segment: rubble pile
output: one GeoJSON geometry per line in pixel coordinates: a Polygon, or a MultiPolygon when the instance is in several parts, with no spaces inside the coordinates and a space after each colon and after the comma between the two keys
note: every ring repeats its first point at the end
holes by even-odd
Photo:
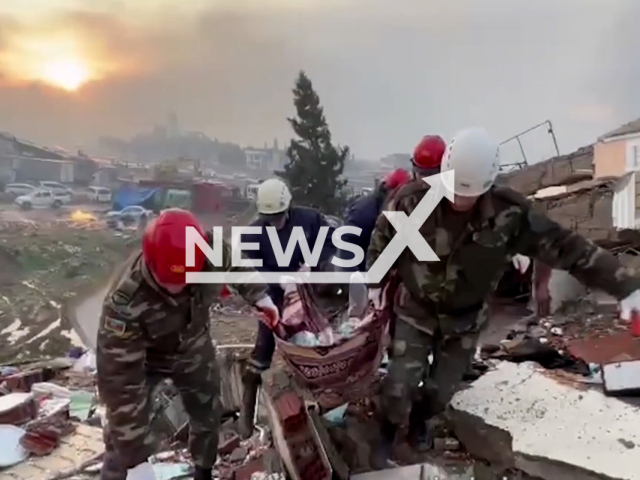
{"type": "MultiPolygon", "coordinates": [[[[51,480],[67,478],[74,480],[94,479],[98,477],[103,452],[102,431],[104,424],[104,409],[98,399],[95,383],[95,355],[91,352],[74,347],[65,358],[0,369],[0,442],[4,448],[0,455],[0,478],[11,480],[51,480]]],[[[156,453],[150,460],[158,478],[167,480],[184,478],[192,473],[192,465],[187,448],[188,420],[176,388],[168,380],[159,384],[153,393],[150,438],[156,453]]],[[[236,431],[236,412],[225,412],[220,436],[219,457],[214,469],[218,480],[285,480],[279,456],[273,448],[269,428],[258,426],[253,437],[242,441],[236,431]]],[[[223,379],[223,387],[234,380],[225,375],[223,379]]],[[[222,369],[232,375],[240,375],[237,370],[222,369]]]]}
{"type": "Polygon", "coordinates": [[[483,345],[479,356],[483,360],[501,360],[518,363],[534,362],[548,370],[562,370],[575,375],[574,382],[596,385],[603,385],[602,368],[606,364],[637,359],[640,360],[640,346],[630,334],[628,322],[620,320],[616,304],[598,301],[595,295],[574,301],[567,302],[551,316],[543,318],[531,315],[522,318],[514,323],[504,339],[497,343],[483,345]]]}

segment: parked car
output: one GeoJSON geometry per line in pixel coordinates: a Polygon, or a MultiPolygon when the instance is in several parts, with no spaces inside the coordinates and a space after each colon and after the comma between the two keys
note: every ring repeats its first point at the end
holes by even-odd
{"type": "Polygon", "coordinates": [[[113,227],[117,226],[120,222],[124,223],[145,222],[153,216],[153,212],[140,206],[129,206],[119,211],[107,211],[106,218],[107,225],[113,227]]]}
{"type": "Polygon", "coordinates": [[[104,187],[97,187],[91,186],[93,187],[88,187],[88,195],[89,200],[102,203],[108,203],[112,201],[112,193],[111,189],[104,187]]]}
{"type": "Polygon", "coordinates": [[[37,188],[32,185],[28,184],[20,183],[10,183],[5,186],[5,191],[14,195],[18,196],[23,195],[27,195],[34,192],[37,188]]]}
{"type": "Polygon", "coordinates": [[[55,193],[63,193],[61,192],[67,193],[73,197],[73,190],[61,183],[53,181],[39,181],[40,188],[45,189],[51,191],[55,193]]]}
{"type": "Polygon", "coordinates": [[[14,201],[14,203],[24,210],[29,210],[33,208],[59,208],[66,203],[71,202],[71,197],[68,193],[64,192],[55,193],[48,190],[36,190],[29,194],[18,196],[14,201]]]}
{"type": "Polygon", "coordinates": [[[63,204],[67,204],[72,202],[73,198],[72,194],[68,192],[58,191],[60,192],[52,192],[55,198],[60,200],[63,204]]]}

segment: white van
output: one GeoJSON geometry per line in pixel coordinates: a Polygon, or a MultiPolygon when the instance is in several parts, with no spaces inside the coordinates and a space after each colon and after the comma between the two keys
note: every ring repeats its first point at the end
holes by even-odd
{"type": "Polygon", "coordinates": [[[112,193],[111,189],[104,187],[97,187],[91,186],[93,187],[88,187],[88,196],[89,200],[102,203],[110,203],[112,200],[112,193]]]}

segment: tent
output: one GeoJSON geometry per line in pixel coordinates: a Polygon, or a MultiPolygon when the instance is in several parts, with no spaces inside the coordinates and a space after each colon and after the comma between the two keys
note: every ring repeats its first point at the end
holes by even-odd
{"type": "Polygon", "coordinates": [[[155,188],[143,188],[128,186],[123,186],[117,190],[113,196],[113,204],[112,208],[115,210],[121,210],[126,207],[137,205],[152,210],[157,210],[157,194],[159,194],[159,189],[155,188]]]}

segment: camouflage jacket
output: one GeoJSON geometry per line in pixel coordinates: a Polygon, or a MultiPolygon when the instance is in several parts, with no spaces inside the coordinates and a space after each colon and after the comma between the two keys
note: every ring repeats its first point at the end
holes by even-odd
{"type": "MultiPolygon", "coordinates": [[[[170,358],[189,352],[195,340],[209,331],[209,312],[212,302],[219,298],[223,284],[191,284],[181,295],[169,296],[160,289],[152,277],[138,250],[118,270],[114,276],[104,302],[98,335],[98,383],[127,382],[126,371],[156,357],[161,358],[170,358]],[[122,378],[109,380],[102,378],[100,366],[105,374],[120,369],[123,373],[122,378]]],[[[253,304],[268,294],[264,284],[243,284],[233,286],[246,301],[253,304]]],[[[217,268],[207,262],[207,271],[251,271],[252,269],[231,266],[231,249],[225,241],[222,255],[224,267],[217,268]]]]}
{"type": "MultiPolygon", "coordinates": [[[[476,207],[461,224],[459,214],[453,212],[443,199],[419,230],[439,258],[440,262],[418,262],[407,247],[396,262],[395,266],[404,286],[414,301],[424,304],[438,313],[454,316],[457,312],[479,310],[497,284],[513,255],[519,253],[536,259],[554,268],[567,271],[589,287],[602,290],[620,300],[640,287],[640,279],[630,276],[614,256],[578,234],[563,228],[543,214],[534,210],[533,205],[519,193],[509,188],[494,186],[489,192],[481,197],[476,207]]],[[[424,181],[414,181],[401,188],[388,203],[386,210],[403,211],[409,216],[430,187],[424,181]]],[[[395,229],[382,214],[378,219],[367,255],[367,267],[370,268],[395,235],[395,229]]]]}

